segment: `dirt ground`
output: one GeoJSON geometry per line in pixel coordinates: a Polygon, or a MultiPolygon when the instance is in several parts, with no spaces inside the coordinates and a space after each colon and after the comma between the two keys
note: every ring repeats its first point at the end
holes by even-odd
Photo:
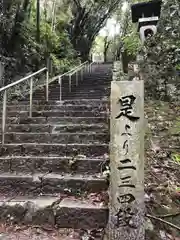
{"type": "Polygon", "coordinates": [[[103,229],[88,231],[82,230],[78,230],[74,231],[73,229],[61,229],[59,230],[48,227],[44,227],[32,226],[34,227],[28,226],[9,226],[1,225],[0,230],[0,240],[78,240],[82,239],[83,240],[102,239],[103,234],[104,230],[103,229]]]}
{"type": "Polygon", "coordinates": [[[180,240],[180,104],[178,103],[152,102],[146,103],[146,112],[148,119],[148,125],[146,131],[146,139],[145,143],[146,147],[145,153],[146,157],[145,182],[145,198],[148,218],[146,228],[147,228],[146,237],[147,240],[173,240],[180,240]]]}

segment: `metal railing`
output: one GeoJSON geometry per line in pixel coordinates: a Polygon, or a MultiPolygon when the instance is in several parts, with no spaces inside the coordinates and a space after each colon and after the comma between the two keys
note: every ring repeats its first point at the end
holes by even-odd
{"type": "Polygon", "coordinates": [[[54,82],[52,81],[58,80],[60,89],[59,100],[60,101],[62,101],[62,78],[66,76],[70,77],[69,78],[69,92],[73,91],[72,90],[72,77],[75,73],[76,75],[76,86],[78,86],[79,80],[79,74],[80,72],[80,77],[82,81],[83,75],[86,72],[91,72],[92,70],[92,63],[88,64],[90,63],[87,61],[83,63],[78,66],[75,67],[69,71],[65,73],[54,77],[51,82],[54,82]]]}
{"type": "Polygon", "coordinates": [[[27,76],[15,82],[1,88],[0,89],[0,93],[3,93],[3,101],[2,118],[2,144],[4,144],[6,120],[6,116],[7,98],[7,93],[8,89],[9,89],[17,85],[26,81],[30,81],[30,99],[29,114],[31,118],[32,116],[32,105],[33,87],[33,77],[45,71],[46,71],[46,99],[48,102],[48,91],[49,73],[47,68],[45,67],[38,71],[27,76]]]}
{"type": "Polygon", "coordinates": [[[1,88],[0,89],[0,95],[2,92],[3,96],[3,100],[2,117],[2,145],[4,144],[5,140],[5,134],[6,120],[7,100],[7,90],[26,81],[30,81],[30,88],[29,92],[30,94],[29,98],[30,102],[29,107],[29,117],[32,117],[33,96],[33,77],[45,71],[46,71],[46,85],[45,83],[46,91],[46,100],[48,103],[49,99],[49,83],[54,81],[58,79],[59,80],[60,90],[60,101],[62,101],[62,77],[65,76],[69,76],[69,92],[71,92],[72,82],[72,75],[75,74],[76,74],[76,87],[78,84],[79,78],[78,80],[79,75],[78,75],[80,70],[81,72],[81,79],[82,79],[84,71],[87,72],[91,72],[92,68],[92,63],[89,64],[88,61],[87,61],[75,67],[69,71],[63,74],[59,75],[55,77],[49,82],[49,73],[48,68],[45,67],[36,72],[29,75],[15,82],[1,88]]]}

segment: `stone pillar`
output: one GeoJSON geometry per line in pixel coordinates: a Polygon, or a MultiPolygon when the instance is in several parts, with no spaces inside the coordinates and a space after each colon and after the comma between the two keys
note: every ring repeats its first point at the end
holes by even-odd
{"type": "Polygon", "coordinates": [[[124,79],[124,74],[123,70],[122,63],[121,61],[116,61],[114,62],[113,71],[113,81],[122,81],[123,77],[124,79]]]}
{"type": "Polygon", "coordinates": [[[111,86],[111,109],[110,132],[110,203],[109,226],[108,232],[109,236],[108,240],[144,240],[145,236],[144,223],[144,81],[112,81],[111,86]]]}

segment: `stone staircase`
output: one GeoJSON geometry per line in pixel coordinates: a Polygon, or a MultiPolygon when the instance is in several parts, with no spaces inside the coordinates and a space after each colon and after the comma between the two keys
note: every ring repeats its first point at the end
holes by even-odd
{"type": "Polygon", "coordinates": [[[49,87],[49,102],[45,104],[44,99],[45,94],[44,89],[36,91],[33,97],[33,111],[32,118],[28,117],[29,112],[28,98],[17,103],[15,102],[7,106],[7,119],[5,139],[5,145],[1,146],[0,153],[0,222],[6,222],[16,224],[27,224],[50,225],[62,228],[84,229],[105,228],[108,218],[108,196],[107,192],[108,186],[108,181],[103,173],[108,163],[109,157],[108,153],[109,149],[108,113],[109,104],[108,100],[110,92],[111,70],[111,65],[103,65],[93,66],[93,73],[85,76],[79,83],[78,87],[73,86],[71,94],[68,91],[68,85],[66,79],[63,80],[63,102],[58,102],[59,98],[59,86],[58,82],[53,82],[49,87]]]}

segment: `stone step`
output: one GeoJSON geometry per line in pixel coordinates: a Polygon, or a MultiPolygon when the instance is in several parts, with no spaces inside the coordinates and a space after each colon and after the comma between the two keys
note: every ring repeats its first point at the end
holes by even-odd
{"type": "Polygon", "coordinates": [[[5,136],[5,142],[6,144],[11,143],[54,143],[52,144],[59,143],[65,144],[72,143],[82,143],[86,144],[91,143],[108,143],[109,141],[109,135],[105,133],[88,132],[80,133],[82,132],[70,133],[23,133],[19,133],[13,132],[15,133],[6,133],[5,136]]]}
{"type": "MultiPolygon", "coordinates": [[[[32,110],[35,111],[48,111],[52,110],[61,111],[92,111],[96,110],[101,111],[105,111],[107,110],[107,106],[105,105],[99,105],[95,106],[89,105],[71,105],[73,104],[69,105],[56,104],[52,105],[33,105],[32,110]]],[[[27,102],[27,105],[19,105],[21,104],[15,105],[7,105],[7,111],[29,111],[29,105],[27,102]]],[[[1,110],[2,112],[2,107],[1,110]]]]}
{"type": "Polygon", "coordinates": [[[37,155],[46,156],[51,156],[49,157],[56,156],[73,156],[75,157],[79,155],[84,155],[87,157],[92,157],[90,158],[102,156],[110,151],[109,150],[109,144],[40,144],[30,143],[28,144],[6,144],[2,146],[0,146],[0,155],[1,157],[3,153],[5,155],[3,156],[14,155],[12,156],[20,155],[25,156],[26,154],[34,156],[39,156],[37,155]]]}
{"type": "Polygon", "coordinates": [[[96,174],[102,172],[105,168],[109,161],[109,159],[107,155],[95,158],[86,158],[86,156],[80,155],[76,157],[56,157],[30,156],[26,155],[28,156],[18,156],[0,157],[0,171],[1,173],[5,172],[18,173],[25,173],[32,174],[41,172],[44,173],[50,172],[60,174],[60,173],[83,174],[87,173],[90,174],[96,174]]]}
{"type": "MultiPolygon", "coordinates": [[[[92,96],[102,95],[110,92],[110,88],[104,87],[101,88],[103,89],[95,89],[91,87],[92,88],[83,87],[87,89],[86,90],[82,89],[74,90],[73,89],[71,93],[69,92],[69,88],[65,89],[62,89],[62,96],[66,96],[70,95],[79,94],[81,96],[85,96],[86,99],[86,96],[91,96],[92,99],[94,97],[92,96]]],[[[52,94],[56,96],[60,97],[60,93],[58,89],[58,88],[53,87],[55,88],[53,90],[53,88],[49,90],[49,96],[53,95],[52,94]]],[[[45,90],[40,90],[42,91],[38,91],[34,92],[33,97],[38,96],[43,96],[44,98],[45,94],[45,90]]]]}
{"type": "MultiPolygon", "coordinates": [[[[90,82],[83,83],[81,82],[76,88],[76,81],[71,87],[72,91],[74,92],[78,91],[82,89],[84,89],[84,92],[88,92],[87,90],[89,89],[93,91],[97,91],[102,90],[103,92],[104,88],[109,88],[110,86],[110,81],[106,82],[103,80],[98,80],[100,81],[92,82],[94,83],[90,82]]],[[[53,89],[54,90],[58,93],[60,92],[60,88],[58,83],[54,83],[54,84],[49,85],[49,91],[50,93],[53,89]]],[[[62,86],[62,90],[65,91],[69,92],[69,83],[63,83],[62,86]]],[[[40,92],[41,90],[41,92],[45,90],[45,86],[43,89],[39,89],[36,91],[40,92]]]]}
{"type": "MultiPolygon", "coordinates": [[[[62,200],[58,197],[48,196],[44,196],[33,198],[27,197],[17,197],[13,199],[5,198],[0,198],[0,219],[1,223],[17,224],[34,225],[41,225],[55,226],[59,228],[89,229],[96,228],[103,228],[106,226],[108,218],[108,211],[107,207],[103,206],[101,202],[99,203],[90,202],[88,199],[69,198],[65,197],[62,200]]],[[[26,237],[23,239],[27,239],[26,237]]]]}
{"type": "MultiPolygon", "coordinates": [[[[99,91],[97,94],[93,94],[87,93],[83,94],[76,92],[77,93],[67,94],[62,96],[63,101],[65,99],[69,100],[67,99],[72,99],[72,98],[76,99],[80,99],[80,100],[85,98],[90,99],[92,99],[92,97],[96,99],[101,99],[105,97],[103,96],[110,95],[110,93],[108,92],[99,93],[99,91]]],[[[50,94],[49,95],[49,99],[52,100],[58,100],[60,99],[59,94],[57,94],[53,92],[50,94]]],[[[43,100],[45,99],[44,94],[35,94],[37,95],[33,96],[33,99],[38,100],[43,100]]]]}
{"type": "MultiPolygon", "coordinates": [[[[55,111],[56,110],[50,111],[50,110],[48,111],[38,111],[32,112],[32,117],[102,117],[106,118],[108,113],[104,111],[105,112],[95,111],[57,111],[59,110],[55,111]]],[[[24,118],[29,116],[29,111],[7,111],[7,117],[16,117],[21,116],[19,117],[24,117],[24,118]]]]}
{"type": "MultiPolygon", "coordinates": [[[[27,132],[35,133],[33,132],[40,133],[69,133],[67,132],[71,133],[82,132],[82,133],[86,132],[88,133],[92,132],[101,133],[108,133],[108,124],[106,123],[98,124],[100,123],[94,124],[63,124],[59,125],[53,124],[30,124],[26,123],[28,124],[7,124],[6,127],[6,132],[24,132],[29,133],[27,132]]],[[[0,127],[1,129],[1,124],[0,123],[0,127]]]]}
{"type": "MultiPolygon", "coordinates": [[[[77,92],[82,91],[83,94],[85,92],[88,93],[88,89],[89,90],[93,92],[104,91],[104,89],[106,89],[110,88],[110,82],[98,81],[96,82],[88,82],[83,84],[79,84],[78,86],[73,88],[73,85],[72,88],[72,92],[77,92]],[[83,90],[85,91],[83,92],[82,90],[83,90]]],[[[49,93],[51,93],[53,91],[60,93],[60,89],[59,84],[55,84],[53,85],[49,85],[49,93]]],[[[69,83],[68,85],[67,83],[62,85],[62,93],[67,92],[69,93],[69,83]]],[[[46,89],[44,88],[42,89],[37,90],[38,92],[42,92],[46,89]]]]}
{"type": "MultiPolygon", "coordinates": [[[[76,86],[76,79],[73,79],[71,83],[71,87],[74,91],[78,91],[80,89],[84,89],[84,91],[87,91],[87,89],[98,90],[103,90],[104,87],[109,87],[111,82],[110,80],[107,81],[103,79],[90,80],[85,82],[86,81],[79,81],[78,86],[76,86]]],[[[56,90],[58,92],[60,91],[60,87],[58,82],[56,81],[49,84],[49,92],[52,89],[56,90]]],[[[62,80],[61,90],[62,88],[64,91],[68,91],[69,89],[69,78],[68,81],[62,80]]],[[[43,91],[45,88],[45,86],[41,88],[36,90],[37,91],[43,91]]]]}
{"type": "MultiPolygon", "coordinates": [[[[86,78],[81,80],[80,76],[79,79],[78,77],[79,83],[77,89],[81,88],[82,87],[91,87],[92,89],[92,84],[93,82],[93,86],[101,86],[101,84],[108,85],[110,85],[111,79],[111,77],[109,76],[96,76],[94,77],[89,77],[91,78],[86,77],[86,78]]],[[[69,86],[69,78],[66,79],[66,80],[62,78],[62,87],[66,87],[69,86]]],[[[59,83],[58,81],[54,81],[50,83],[49,86],[50,87],[54,85],[58,87],[59,90],[59,83]]],[[[71,82],[73,86],[76,86],[76,77],[72,77],[71,82]]]]}
{"type": "MultiPolygon", "coordinates": [[[[8,125],[9,124],[50,124],[48,125],[54,124],[58,125],[67,124],[67,125],[71,124],[100,124],[105,123],[105,121],[108,122],[108,118],[100,117],[46,117],[35,117],[31,118],[23,116],[20,116],[16,117],[8,117],[6,121],[8,125]]],[[[0,122],[2,122],[2,120],[0,117],[0,122]]]]}
{"type": "MultiPolygon", "coordinates": [[[[54,104],[61,105],[87,105],[98,106],[102,104],[110,104],[110,102],[106,96],[106,99],[102,100],[98,99],[85,99],[87,98],[83,99],[79,100],[80,99],[72,99],[60,101],[59,100],[55,101],[54,100],[50,100],[47,102],[43,100],[43,101],[34,100],[33,98],[33,104],[38,105],[46,104],[47,105],[56,105],[54,104]]],[[[19,104],[24,105],[29,104],[29,99],[27,100],[19,101],[19,102],[14,100],[12,103],[15,104],[19,104]]]]}
{"type": "MultiPolygon", "coordinates": [[[[75,93],[79,93],[84,95],[87,94],[92,95],[100,93],[104,93],[105,91],[109,91],[110,89],[110,83],[109,85],[101,83],[98,84],[100,85],[95,85],[91,83],[91,86],[81,86],[74,88],[72,86],[71,91],[70,93],[69,90],[69,86],[63,87],[62,88],[62,95],[72,94],[75,93]]],[[[49,87],[49,95],[51,95],[53,93],[60,95],[59,85],[54,85],[49,87]]],[[[35,96],[37,94],[44,94],[45,92],[45,87],[44,89],[38,90],[34,92],[33,96],[35,96]]]]}
{"type": "MultiPolygon", "coordinates": [[[[92,96],[91,95],[83,96],[82,96],[78,94],[73,94],[75,95],[70,95],[62,98],[63,100],[67,99],[65,100],[70,100],[74,98],[75,99],[83,100],[85,97],[90,100],[92,99],[92,96]]],[[[49,96],[49,100],[54,101],[58,101],[60,99],[59,96],[56,96],[53,94],[49,96]]],[[[33,98],[33,99],[39,101],[43,101],[45,98],[42,96],[36,96],[34,97],[33,98]]],[[[98,95],[100,94],[98,94],[97,96],[93,96],[95,100],[96,99],[102,99],[105,97],[103,96],[108,94],[98,95]]]]}
{"type": "Polygon", "coordinates": [[[63,193],[61,194],[67,193],[70,195],[78,195],[84,193],[82,192],[87,192],[92,193],[104,191],[108,189],[107,180],[103,177],[98,174],[90,175],[91,174],[81,175],[63,174],[63,175],[52,173],[39,173],[31,175],[32,174],[0,173],[0,195],[8,196],[10,197],[26,195],[29,196],[37,196],[45,194],[58,194],[63,193]]]}
{"type": "MultiPolygon", "coordinates": [[[[64,100],[68,101],[66,100],[71,100],[73,99],[78,100],[80,101],[86,99],[86,100],[90,99],[89,100],[93,99],[98,100],[102,100],[110,94],[105,92],[96,94],[97,95],[87,93],[87,94],[82,96],[82,95],[77,92],[74,93],[67,93],[62,95],[62,99],[64,102],[64,100]]],[[[60,99],[59,94],[57,94],[57,95],[52,92],[49,95],[49,100],[52,101],[59,101],[60,99]]],[[[45,94],[43,95],[35,94],[33,97],[34,100],[43,101],[45,100],[45,94]]],[[[29,97],[26,99],[29,100],[29,97]]]]}

